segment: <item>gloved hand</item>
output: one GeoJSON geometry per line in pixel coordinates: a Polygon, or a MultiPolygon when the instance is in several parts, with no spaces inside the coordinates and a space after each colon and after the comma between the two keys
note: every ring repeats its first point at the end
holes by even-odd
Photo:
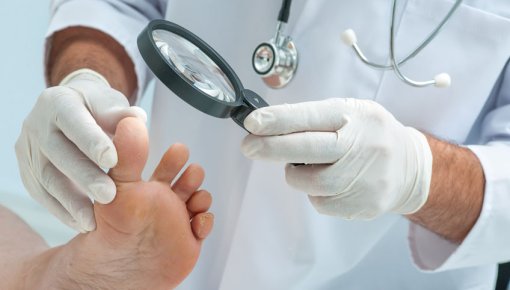
{"type": "Polygon", "coordinates": [[[409,214],[418,211],[427,200],[432,172],[432,155],[426,137],[415,129],[402,125],[385,109],[374,101],[353,99],[331,99],[322,101],[267,107],[252,112],[244,121],[245,128],[255,135],[248,135],[242,143],[242,151],[248,158],[278,161],[288,163],[285,169],[287,183],[294,188],[307,193],[312,204],[321,213],[351,219],[371,219],[387,212],[409,214]]]}
{"type": "Polygon", "coordinates": [[[130,107],[127,98],[119,92],[111,88],[104,77],[90,69],[82,69],[68,75],[59,86],[52,87],[43,91],[32,110],[24,122],[21,134],[16,142],[16,153],[23,182],[31,196],[67,225],[82,232],[95,230],[95,222],[91,198],[101,203],[109,203],[114,199],[116,192],[115,184],[104,171],[115,166],[117,162],[117,152],[110,138],[114,133],[117,123],[122,119],[129,116],[146,120],[146,114],[140,107],[130,107]]]}

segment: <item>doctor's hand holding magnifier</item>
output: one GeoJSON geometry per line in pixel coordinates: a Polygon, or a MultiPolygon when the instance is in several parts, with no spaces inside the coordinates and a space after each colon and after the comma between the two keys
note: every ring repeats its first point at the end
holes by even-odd
{"type": "Polygon", "coordinates": [[[388,212],[403,214],[410,214],[419,210],[427,202],[432,174],[432,152],[425,135],[413,128],[404,126],[379,104],[369,100],[337,98],[321,101],[281,105],[263,108],[253,112],[244,121],[245,128],[252,133],[243,140],[242,152],[251,159],[277,161],[287,163],[285,170],[287,183],[294,188],[308,194],[311,202],[318,212],[348,219],[371,219],[388,212]]]}

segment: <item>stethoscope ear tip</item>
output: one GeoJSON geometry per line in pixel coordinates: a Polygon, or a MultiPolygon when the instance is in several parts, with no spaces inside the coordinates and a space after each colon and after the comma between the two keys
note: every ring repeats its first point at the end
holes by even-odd
{"type": "Polygon", "coordinates": [[[440,73],[442,74],[439,74],[434,77],[435,85],[436,87],[441,88],[447,88],[451,86],[451,78],[449,74],[445,73],[440,73]]]}
{"type": "Polygon", "coordinates": [[[357,43],[357,37],[353,29],[347,29],[342,33],[341,38],[344,43],[349,46],[352,46],[357,43]]]}

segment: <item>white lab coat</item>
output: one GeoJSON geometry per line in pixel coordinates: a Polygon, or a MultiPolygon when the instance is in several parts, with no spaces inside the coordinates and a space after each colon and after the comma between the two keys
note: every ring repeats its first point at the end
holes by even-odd
{"type": "MultiPolygon", "coordinates": [[[[191,160],[202,164],[206,170],[205,187],[213,193],[216,222],[212,235],[205,243],[198,266],[179,289],[276,289],[493,289],[497,262],[510,260],[510,157],[510,113],[510,82],[502,72],[510,55],[510,5],[507,0],[465,1],[436,39],[402,70],[417,80],[429,79],[443,71],[451,74],[454,83],[450,89],[412,88],[399,81],[392,72],[373,71],[358,60],[351,49],[341,44],[340,33],[351,27],[357,32],[360,44],[370,58],[380,62],[387,62],[390,1],[360,0],[294,0],[288,30],[297,44],[300,54],[299,71],[290,85],[282,90],[269,90],[251,68],[251,55],[256,45],[273,37],[280,1],[272,0],[243,1],[235,0],[196,1],[70,0],[53,2],[53,15],[48,35],[67,26],[82,25],[97,28],[111,35],[123,44],[135,63],[139,84],[144,85],[150,76],[136,49],[136,36],[150,18],[164,17],[189,29],[209,43],[230,63],[246,87],[257,92],[271,104],[291,103],[335,97],[351,97],[373,99],[382,104],[402,122],[454,142],[470,145],[485,144],[471,147],[483,165],[487,181],[483,211],[475,227],[459,247],[395,215],[388,215],[372,221],[348,221],[320,215],[314,211],[304,194],[294,191],[285,184],[283,164],[249,161],[240,154],[239,146],[245,132],[230,120],[214,119],[188,106],[159,82],[156,86],[152,113],[150,170],[168,146],[175,142],[184,142],[191,148],[191,160]]],[[[445,15],[453,3],[449,0],[409,0],[400,2],[397,51],[400,57],[420,43],[445,15]]]]}

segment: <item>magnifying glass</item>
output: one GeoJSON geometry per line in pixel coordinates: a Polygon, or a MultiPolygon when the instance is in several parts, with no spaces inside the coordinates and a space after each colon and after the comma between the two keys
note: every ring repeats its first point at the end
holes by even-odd
{"type": "Polygon", "coordinates": [[[220,118],[231,118],[244,129],[243,121],[252,111],[269,105],[253,91],[243,88],[241,81],[230,66],[216,51],[200,38],[184,28],[174,23],[163,20],[152,20],[140,34],[137,41],[138,47],[145,62],[155,75],[171,90],[179,97],[193,107],[209,115],[220,118]]]}

